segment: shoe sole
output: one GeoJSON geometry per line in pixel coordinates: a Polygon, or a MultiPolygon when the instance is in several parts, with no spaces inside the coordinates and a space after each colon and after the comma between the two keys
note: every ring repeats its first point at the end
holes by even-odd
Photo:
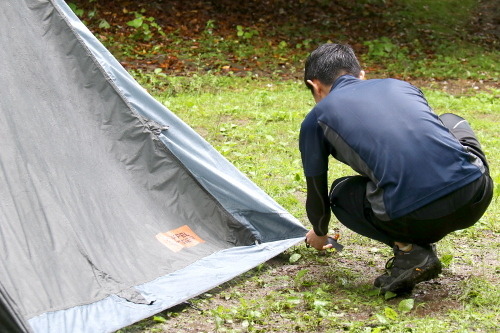
{"type": "Polygon", "coordinates": [[[404,293],[411,292],[416,284],[436,278],[442,272],[442,268],[441,264],[437,258],[427,257],[421,264],[417,265],[410,269],[404,272],[387,285],[381,286],[381,291],[384,292],[390,291],[394,293],[404,293]]]}
{"type": "Polygon", "coordinates": [[[384,282],[385,280],[389,280],[392,278],[389,275],[385,274],[381,276],[380,276],[375,279],[373,284],[374,286],[374,287],[378,288],[382,287],[385,283],[384,282]]]}

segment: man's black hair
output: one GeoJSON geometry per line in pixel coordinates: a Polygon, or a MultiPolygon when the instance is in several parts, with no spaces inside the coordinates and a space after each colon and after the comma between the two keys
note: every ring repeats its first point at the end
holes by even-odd
{"type": "Polygon", "coordinates": [[[336,78],[342,75],[349,74],[356,77],[359,77],[361,70],[360,64],[353,50],[349,45],[329,43],[320,46],[310,54],[306,61],[305,66],[304,81],[310,90],[312,87],[306,82],[309,80],[317,79],[322,83],[326,85],[332,85],[336,78]]]}

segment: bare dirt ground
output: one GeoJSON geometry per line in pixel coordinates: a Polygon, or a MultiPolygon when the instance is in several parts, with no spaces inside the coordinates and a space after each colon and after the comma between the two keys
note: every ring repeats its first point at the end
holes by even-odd
{"type": "Polygon", "coordinates": [[[458,80],[445,80],[441,81],[433,80],[415,79],[410,82],[417,87],[438,90],[454,95],[460,96],[467,95],[483,91],[487,92],[491,92],[495,89],[500,89],[500,82],[491,80],[490,81],[476,80],[466,80],[462,79],[458,80]]]}
{"type": "MultiPolygon", "coordinates": [[[[289,254],[298,248],[294,248],[268,261],[260,271],[255,269],[232,280],[200,296],[193,301],[187,302],[159,314],[168,320],[164,323],[156,323],[150,320],[135,328],[129,328],[128,332],[172,332],[185,333],[216,332],[216,326],[212,310],[220,306],[225,308],[238,307],[240,296],[249,301],[265,302],[267,294],[287,289],[301,289],[293,282],[300,270],[307,270],[307,280],[328,283],[339,286],[338,291],[330,293],[332,298],[363,297],[371,287],[375,277],[382,273],[389,252],[384,246],[368,240],[363,244],[359,244],[359,238],[347,229],[341,229],[343,236],[343,242],[346,247],[343,252],[324,255],[318,254],[300,244],[296,247],[303,247],[301,251],[311,251],[311,255],[323,256],[321,260],[304,259],[294,264],[289,263],[289,254]]],[[[387,306],[395,308],[402,299],[413,298],[415,302],[415,307],[412,313],[415,318],[422,318],[430,316],[439,317],[451,310],[463,309],[467,292],[464,288],[468,280],[480,277],[496,285],[500,284],[499,270],[500,264],[498,235],[488,231],[480,231],[480,242],[472,242],[470,237],[451,236],[455,244],[464,244],[453,248],[453,263],[445,268],[439,278],[418,284],[410,295],[403,295],[386,301],[387,306]]],[[[345,321],[366,322],[368,327],[374,316],[372,305],[363,306],[361,302],[356,302],[356,309],[347,307],[341,311],[345,321]]],[[[267,332],[288,332],[293,325],[288,317],[276,315],[263,330],[267,332]]],[[[319,324],[315,332],[329,332],[329,327],[319,324]]],[[[445,244],[443,250],[447,251],[445,244]]]]}

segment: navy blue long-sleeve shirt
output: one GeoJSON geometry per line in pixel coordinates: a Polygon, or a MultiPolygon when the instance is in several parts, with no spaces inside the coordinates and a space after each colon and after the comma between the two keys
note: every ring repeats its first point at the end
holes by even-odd
{"type": "MultiPolygon", "coordinates": [[[[375,215],[382,220],[391,220],[405,215],[429,203],[466,185],[480,177],[484,169],[480,160],[466,150],[441,122],[437,115],[431,109],[421,91],[409,83],[393,79],[382,79],[362,80],[346,74],[336,80],[330,93],[313,108],[304,120],[301,127],[299,143],[305,175],[309,186],[316,183],[327,184],[323,179],[327,175],[329,155],[346,164],[360,174],[370,178],[367,187],[367,198],[371,205],[375,215]],[[317,182],[312,182],[314,176],[317,182]]],[[[324,234],[324,222],[319,221],[321,213],[317,211],[307,213],[313,216],[313,225],[320,234],[324,234]],[[320,223],[323,228],[317,228],[320,223]]],[[[319,189],[315,195],[323,201],[326,189],[319,189]]]]}

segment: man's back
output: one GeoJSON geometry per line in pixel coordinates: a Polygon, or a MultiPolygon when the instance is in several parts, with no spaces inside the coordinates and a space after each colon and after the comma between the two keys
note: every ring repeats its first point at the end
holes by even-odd
{"type": "MultiPolygon", "coordinates": [[[[324,137],[329,144],[328,152],[337,159],[351,166],[354,170],[372,179],[367,186],[367,197],[375,214],[381,219],[392,219],[402,216],[431,202],[477,179],[481,175],[480,164],[476,166],[469,162],[475,158],[469,154],[442,124],[436,114],[432,111],[420,90],[406,82],[390,79],[361,80],[347,75],[337,79],[329,95],[316,105],[303,123],[302,132],[312,131],[314,126],[320,126],[324,137]]],[[[325,163],[306,158],[305,166],[306,176],[308,168],[314,169],[316,163],[325,163]]],[[[303,141],[301,145],[319,145],[302,133],[303,141]]]]}

